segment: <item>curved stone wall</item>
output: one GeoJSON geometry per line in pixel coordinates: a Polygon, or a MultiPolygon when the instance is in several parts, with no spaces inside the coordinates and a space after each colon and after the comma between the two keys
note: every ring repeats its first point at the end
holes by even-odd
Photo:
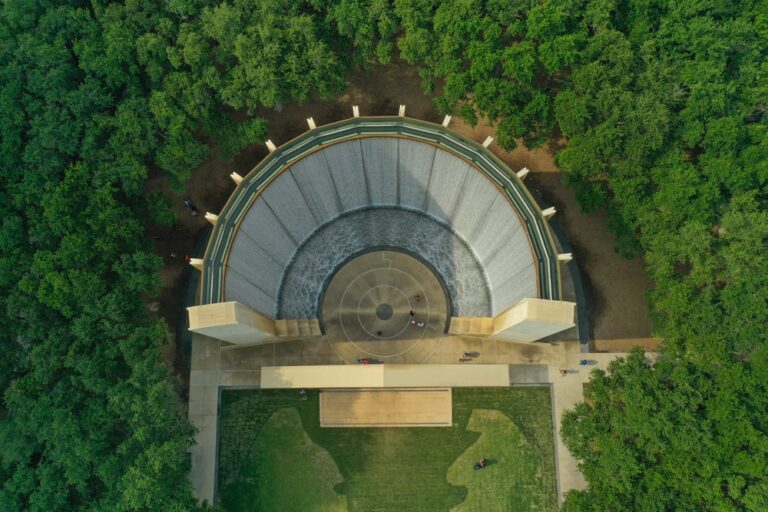
{"type": "MultiPolygon", "coordinates": [[[[298,303],[285,300],[292,293],[311,293],[307,287],[322,281],[334,263],[347,257],[341,253],[383,246],[421,252],[429,243],[429,236],[436,237],[428,261],[435,269],[455,267],[452,272],[441,272],[452,295],[451,302],[457,313],[468,316],[496,315],[524,297],[559,299],[559,274],[556,252],[546,223],[525,188],[486,150],[435,125],[399,118],[365,118],[345,121],[313,130],[278,149],[256,168],[237,189],[220,215],[204,260],[203,303],[236,300],[270,316],[289,318],[315,316],[307,301],[293,309],[279,306],[298,303]],[[326,265],[312,267],[305,248],[315,243],[333,253],[326,265]],[[407,210],[423,212],[418,218],[429,219],[459,241],[435,235],[412,220],[416,214],[407,210]],[[349,212],[373,208],[389,208],[389,214],[357,213],[359,223],[351,222],[349,212]],[[449,278],[465,274],[478,277],[475,289],[449,278]],[[317,269],[320,275],[307,280],[308,273],[295,273],[299,264],[317,269]],[[383,224],[373,219],[377,214],[400,218],[393,224],[383,224]],[[476,299],[483,294],[469,291],[485,288],[486,302],[476,299]],[[334,235],[321,244],[322,232],[334,235]],[[423,240],[421,248],[416,247],[416,239],[423,240]]],[[[320,289],[309,294],[316,302],[320,289]]]]}

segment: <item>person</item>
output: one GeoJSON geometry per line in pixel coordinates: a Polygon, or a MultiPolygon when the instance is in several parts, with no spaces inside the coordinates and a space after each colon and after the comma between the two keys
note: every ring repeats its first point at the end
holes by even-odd
{"type": "Polygon", "coordinates": [[[412,310],[411,309],[409,313],[411,317],[414,317],[415,316],[415,312],[412,310]]]}
{"type": "Polygon", "coordinates": [[[416,294],[414,298],[417,303],[421,301],[421,296],[420,294],[416,294]]]}
{"type": "Polygon", "coordinates": [[[484,458],[483,458],[479,460],[480,467],[485,467],[486,463],[486,459],[484,458]]]}
{"type": "Polygon", "coordinates": [[[581,359],[579,362],[579,365],[584,366],[586,366],[588,363],[589,362],[585,359],[581,359]]]}
{"type": "Polygon", "coordinates": [[[416,326],[415,325],[417,324],[416,320],[411,319],[413,320],[410,321],[410,325],[416,326]]]}
{"type": "Polygon", "coordinates": [[[417,326],[420,327],[420,328],[425,326],[424,322],[417,322],[417,326]]]}
{"type": "Polygon", "coordinates": [[[376,332],[377,336],[381,337],[383,334],[384,333],[380,330],[376,332]]]}
{"type": "Polygon", "coordinates": [[[561,369],[559,370],[561,375],[562,376],[566,376],[568,372],[567,371],[566,369],[561,369]]]}
{"type": "Polygon", "coordinates": [[[199,212],[198,208],[193,204],[191,198],[186,198],[184,201],[185,206],[186,206],[190,209],[190,213],[192,216],[196,216],[200,213],[199,212]]]}

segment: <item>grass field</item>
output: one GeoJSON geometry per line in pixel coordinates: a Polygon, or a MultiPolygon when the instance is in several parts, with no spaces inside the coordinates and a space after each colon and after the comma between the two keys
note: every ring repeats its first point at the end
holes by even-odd
{"type": "Polygon", "coordinates": [[[226,390],[222,392],[220,427],[219,476],[218,494],[223,508],[229,512],[252,511],[279,512],[492,511],[556,511],[557,507],[550,393],[548,388],[472,388],[453,390],[453,426],[448,428],[343,428],[321,429],[319,425],[317,392],[309,392],[309,400],[302,400],[296,390],[226,390]],[[473,463],[483,457],[489,460],[488,467],[480,471],[472,470],[473,463]]]}

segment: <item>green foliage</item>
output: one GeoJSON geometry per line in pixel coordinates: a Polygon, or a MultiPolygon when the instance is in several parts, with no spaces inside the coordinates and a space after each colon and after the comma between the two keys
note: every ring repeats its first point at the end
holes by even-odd
{"type": "Polygon", "coordinates": [[[221,158],[228,160],[237,155],[244,147],[257,141],[265,140],[266,134],[266,122],[261,118],[254,118],[242,123],[233,123],[228,115],[225,113],[220,116],[221,118],[218,124],[221,128],[213,130],[220,145],[219,150],[221,158]]]}
{"type": "Polygon", "coordinates": [[[768,49],[764,2],[710,3],[678,2],[667,5],[616,4],[591,33],[562,90],[555,97],[555,115],[568,146],[557,156],[585,209],[605,207],[618,238],[617,250],[628,255],[643,252],[656,287],[649,296],[657,334],[664,339],[665,358],[653,368],[638,354],[612,366],[610,376],[598,372],[591,381],[592,405],[582,404],[564,418],[563,429],[568,446],[580,461],[590,490],[568,494],[565,510],[765,510],[767,482],[765,395],[768,299],[768,265],[764,256],[768,237],[766,153],[765,65],[768,49]]]}
{"type": "Polygon", "coordinates": [[[145,206],[147,216],[152,223],[161,226],[169,227],[174,224],[176,217],[172,209],[172,203],[169,197],[161,193],[155,192],[147,195],[145,206]]]}
{"type": "Polygon", "coordinates": [[[528,10],[521,4],[452,1],[437,3],[397,0],[395,4],[395,12],[401,20],[405,33],[397,43],[403,58],[408,62],[421,64],[427,89],[432,90],[432,81],[444,81],[441,95],[435,100],[439,110],[445,113],[457,112],[473,126],[482,116],[497,124],[497,140],[502,147],[512,149],[520,137],[531,147],[538,147],[549,139],[554,122],[552,100],[547,91],[555,83],[547,84],[551,75],[574,61],[578,38],[570,38],[570,46],[563,44],[556,52],[551,44],[544,54],[546,65],[537,46],[541,39],[555,38],[567,29],[568,12],[559,9],[550,9],[547,4],[528,10]]]}
{"type": "Polygon", "coordinates": [[[340,0],[327,6],[329,20],[333,23],[338,34],[349,39],[354,49],[353,57],[360,63],[364,65],[371,62],[389,63],[393,56],[393,40],[398,27],[398,23],[391,0],[340,0]]]}
{"type": "Polygon", "coordinates": [[[186,451],[192,436],[158,351],[167,341],[166,327],[147,311],[145,301],[158,292],[159,259],[148,252],[142,221],[168,225],[174,220],[166,199],[142,193],[150,169],[161,169],[178,188],[216,146],[225,160],[267,133],[258,111],[339,91],[350,62],[361,65],[400,58],[421,66],[420,77],[442,113],[457,112],[472,125],[487,117],[497,128],[497,141],[508,150],[521,140],[531,148],[545,143],[558,128],[566,147],[556,156],[585,211],[605,207],[622,255],[643,253],[656,286],[650,297],[657,335],[664,338],[665,359],[653,368],[635,354],[593,381],[594,406],[582,405],[565,418],[564,430],[590,484],[590,490],[568,495],[568,510],[765,510],[765,397],[768,308],[768,107],[768,19],[765,1],[644,3],[597,0],[525,3],[499,0],[304,0],[61,2],[7,0],[0,8],[0,297],[0,446],[0,510],[189,510],[195,507],[186,478],[186,451]]]}
{"type": "MultiPolygon", "coordinates": [[[[206,3],[193,0],[165,2],[5,2],[0,9],[0,216],[0,387],[5,409],[0,410],[0,483],[0,510],[193,510],[198,506],[191,496],[186,453],[193,435],[159,351],[168,341],[165,324],[147,311],[146,301],[158,293],[160,259],[149,253],[142,222],[170,225],[174,219],[167,197],[142,194],[150,168],[164,169],[172,185],[180,187],[193,169],[212,153],[205,141],[216,142],[224,158],[231,158],[247,144],[265,138],[265,121],[246,113],[319,94],[322,98],[341,88],[344,67],[331,46],[331,16],[318,5],[275,0],[206,3]]],[[[395,30],[385,1],[373,15],[382,36],[395,30]]],[[[376,48],[386,57],[386,42],[376,48]]],[[[358,43],[367,37],[361,29],[358,43]]],[[[350,36],[357,31],[347,24],[350,36]]]]}
{"type": "Polygon", "coordinates": [[[580,466],[589,483],[588,491],[569,492],[564,507],[565,511],[642,510],[764,510],[768,505],[765,469],[768,465],[767,425],[768,407],[765,360],[753,364],[723,364],[715,371],[706,371],[699,366],[680,359],[664,358],[652,366],[640,351],[635,351],[626,358],[612,362],[607,373],[600,370],[593,371],[589,389],[590,404],[580,404],[563,416],[562,435],[567,447],[581,462],[580,466]]]}
{"type": "Polygon", "coordinates": [[[179,52],[196,77],[202,78],[219,96],[222,102],[234,108],[244,108],[253,113],[259,106],[276,107],[289,100],[306,101],[314,91],[324,99],[343,88],[342,64],[325,39],[327,29],[320,15],[301,3],[285,0],[243,0],[232,4],[226,3],[205,7],[194,21],[182,24],[179,37],[180,45],[179,52]]]}
{"type": "Polygon", "coordinates": [[[163,64],[157,61],[157,43],[143,35],[166,36],[172,21],[141,3],[94,5],[92,9],[32,2],[23,9],[9,1],[0,11],[0,51],[4,65],[0,75],[1,133],[0,214],[0,389],[4,392],[0,426],[3,449],[0,453],[0,510],[194,510],[196,506],[186,475],[188,468],[186,452],[194,434],[185,417],[167,367],[160,361],[159,348],[169,343],[164,323],[147,312],[145,299],[159,292],[159,258],[145,251],[144,229],[137,217],[145,202],[141,195],[148,167],[169,144],[149,104],[151,78],[143,73],[137,51],[158,76],[163,64]]]}
{"type": "Polygon", "coordinates": [[[698,8],[689,2],[680,2],[649,11],[631,5],[613,9],[610,17],[594,30],[565,87],[555,97],[555,114],[568,146],[557,157],[586,209],[605,206],[618,237],[618,249],[630,255],[643,250],[656,286],[651,298],[659,333],[666,339],[666,347],[687,353],[703,363],[716,354],[746,354],[767,341],[751,325],[764,319],[760,313],[745,315],[728,303],[747,289],[753,290],[747,302],[760,312],[768,295],[761,261],[765,246],[764,208],[768,200],[765,100],[768,87],[761,78],[768,55],[768,23],[758,2],[742,2],[730,9],[713,4],[698,8]],[[727,221],[735,232],[723,228],[723,223],[737,215],[740,222],[727,221]],[[748,327],[749,337],[732,335],[748,327]],[[742,256],[737,260],[729,255],[735,250],[742,256]]]}
{"type": "MultiPolygon", "coordinates": [[[[768,132],[765,99],[768,95],[768,22],[765,1],[694,3],[539,2],[531,4],[461,1],[440,2],[400,0],[394,3],[405,33],[398,43],[404,60],[422,65],[422,74],[431,89],[443,84],[437,103],[439,110],[459,113],[472,125],[485,116],[497,125],[497,141],[508,149],[520,138],[533,147],[547,139],[555,122],[566,142],[557,159],[584,210],[607,209],[611,229],[617,234],[616,250],[629,257],[643,252],[656,285],[650,297],[657,334],[664,339],[664,349],[716,396],[743,392],[727,375],[737,371],[751,387],[766,377],[759,361],[767,344],[768,282],[766,206],[768,202],[768,132]]],[[[765,461],[761,472],[743,476],[727,457],[744,458],[749,449],[729,444],[715,457],[712,444],[703,451],[716,462],[695,457],[703,476],[680,471],[679,475],[698,482],[688,495],[674,468],[685,463],[684,451],[672,463],[661,455],[663,446],[682,450],[686,429],[714,438],[719,435],[711,418],[695,414],[665,429],[672,437],[657,436],[653,454],[634,447],[636,433],[625,437],[620,429],[642,429],[647,416],[662,413],[644,410],[627,417],[583,406],[568,426],[591,489],[568,497],[571,510],[646,510],[765,509],[765,461]],[[597,428],[610,449],[600,449],[587,441],[597,428]]],[[[643,388],[658,386],[651,370],[636,364],[627,366],[614,389],[616,400],[685,403],[687,391],[674,386],[642,401],[643,388]]],[[[764,403],[744,416],[764,425],[764,403]]],[[[764,429],[743,445],[759,451],[764,429]]]]}

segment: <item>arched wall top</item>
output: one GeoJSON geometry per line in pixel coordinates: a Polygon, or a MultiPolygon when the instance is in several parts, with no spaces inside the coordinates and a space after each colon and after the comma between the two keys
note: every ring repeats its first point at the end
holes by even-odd
{"type": "Polygon", "coordinates": [[[255,166],[236,188],[220,213],[212,232],[204,258],[201,285],[201,304],[216,303],[224,300],[224,285],[228,258],[241,221],[255,200],[283,170],[310,154],[334,144],[362,137],[402,137],[431,144],[469,162],[492,182],[511,203],[525,227],[534,257],[540,298],[558,300],[561,296],[559,263],[553,238],[548,225],[533,197],[519,179],[494,155],[486,148],[439,125],[403,117],[361,117],[340,121],[310,130],[277,148],[255,166]]]}

